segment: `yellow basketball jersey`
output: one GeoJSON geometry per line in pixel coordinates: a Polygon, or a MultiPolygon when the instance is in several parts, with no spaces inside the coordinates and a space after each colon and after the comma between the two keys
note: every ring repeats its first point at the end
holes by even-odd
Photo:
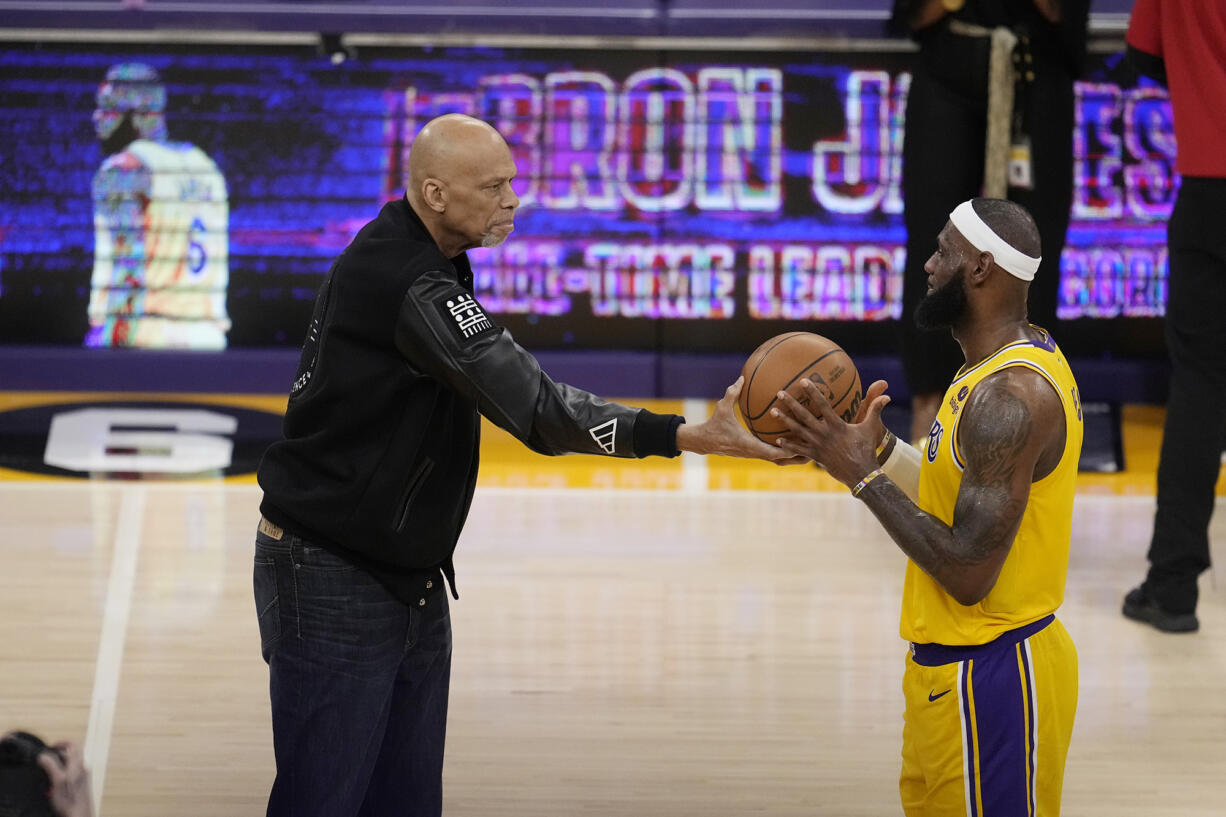
{"type": "Polygon", "coordinates": [[[1064,453],[1053,472],[1031,485],[1028,501],[1016,536],[995,585],[985,598],[973,606],[963,606],[913,562],[907,562],[901,617],[901,636],[910,642],[955,645],[985,644],[1007,631],[1029,624],[1055,611],[1062,603],[1067,573],[1074,492],[1083,435],[1082,413],[1077,384],[1064,356],[1046,332],[1041,329],[1042,342],[1023,341],[1008,344],[974,366],[960,370],[949,387],[930,432],[920,471],[919,507],[951,526],[965,462],[958,440],[958,420],[978,382],[1004,368],[1022,366],[1040,373],[1057,392],[1064,408],[1066,428],[1064,453]]]}

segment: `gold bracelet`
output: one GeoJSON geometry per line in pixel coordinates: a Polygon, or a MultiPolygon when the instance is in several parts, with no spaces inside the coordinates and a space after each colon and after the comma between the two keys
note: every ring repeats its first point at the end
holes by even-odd
{"type": "Polygon", "coordinates": [[[870,483],[877,478],[883,475],[884,471],[880,468],[876,468],[865,476],[856,486],[851,489],[852,496],[857,498],[870,483]]]}
{"type": "Polygon", "coordinates": [[[894,437],[893,433],[887,429],[886,432],[881,441],[877,446],[875,450],[875,457],[879,460],[882,454],[894,437]]]}

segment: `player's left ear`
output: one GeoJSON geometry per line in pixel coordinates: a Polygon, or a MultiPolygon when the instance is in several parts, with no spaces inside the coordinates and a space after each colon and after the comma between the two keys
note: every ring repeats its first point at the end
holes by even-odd
{"type": "Polygon", "coordinates": [[[970,272],[972,283],[979,284],[983,283],[986,279],[994,264],[994,258],[991,252],[984,251],[978,253],[975,259],[975,266],[970,272]]]}
{"type": "Polygon", "coordinates": [[[427,178],[423,184],[422,194],[426,205],[439,214],[445,212],[447,201],[447,196],[445,188],[441,181],[433,178],[427,178]]]}

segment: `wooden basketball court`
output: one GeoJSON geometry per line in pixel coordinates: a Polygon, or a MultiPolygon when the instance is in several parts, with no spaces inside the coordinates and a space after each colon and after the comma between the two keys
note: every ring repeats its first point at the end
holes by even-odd
{"type": "MultiPolygon", "coordinates": [[[[540,459],[488,428],[483,479],[456,559],[461,600],[452,604],[455,643],[444,813],[456,817],[499,815],[686,816],[897,815],[904,645],[897,635],[903,557],[863,507],[816,470],[713,460],[622,462],[591,458],[540,459]]],[[[266,668],[260,657],[251,583],[252,546],[260,494],[251,477],[187,481],[28,479],[9,472],[0,484],[0,724],[85,742],[104,816],[260,815],[273,773],[266,668]]],[[[1080,651],[1081,698],[1066,775],[1065,815],[1193,817],[1221,814],[1226,768],[1226,592],[1203,576],[1199,635],[1166,636],[1120,617],[1122,594],[1142,577],[1153,512],[1153,474],[1161,411],[1130,408],[1124,417],[1128,471],[1083,477],[1076,512],[1067,600],[1059,613],[1080,651]]],[[[1220,506],[1212,527],[1216,560],[1226,559],[1226,515],[1220,506]]]]}

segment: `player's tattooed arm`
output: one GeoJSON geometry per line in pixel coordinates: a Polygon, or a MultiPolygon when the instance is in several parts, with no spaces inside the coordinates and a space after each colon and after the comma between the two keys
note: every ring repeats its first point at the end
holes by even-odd
{"type": "Polygon", "coordinates": [[[968,606],[982,600],[993,587],[1018,530],[1038,464],[1064,436],[1062,408],[1053,390],[1038,374],[1028,369],[1010,368],[988,377],[973,391],[958,426],[958,444],[966,463],[951,526],[920,510],[898,487],[886,479],[873,480],[860,495],[903,551],[959,602],[968,606]]]}

